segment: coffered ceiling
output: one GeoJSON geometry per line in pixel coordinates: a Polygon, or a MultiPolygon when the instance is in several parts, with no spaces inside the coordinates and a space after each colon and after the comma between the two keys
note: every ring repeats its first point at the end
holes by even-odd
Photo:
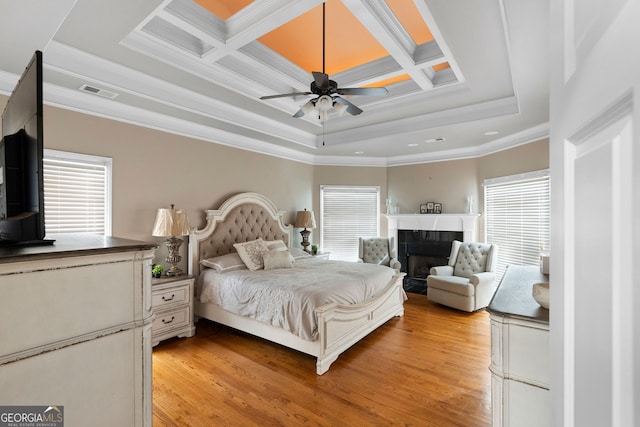
{"type": "Polygon", "coordinates": [[[548,2],[512,0],[326,0],[324,56],[322,0],[108,0],[57,0],[53,2],[0,0],[3,13],[0,19],[0,92],[9,94],[34,50],[42,50],[45,64],[45,99],[49,104],[223,144],[315,164],[376,165],[383,166],[478,156],[545,137],[548,133],[548,2]],[[387,96],[342,96],[364,111],[358,115],[332,113],[324,123],[312,114],[299,118],[292,117],[313,95],[260,100],[260,96],[310,91],[311,71],[324,71],[342,87],[386,86],[387,96]]]}

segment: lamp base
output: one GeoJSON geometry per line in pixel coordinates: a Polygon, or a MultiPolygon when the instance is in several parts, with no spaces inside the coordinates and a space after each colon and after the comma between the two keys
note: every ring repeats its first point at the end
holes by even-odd
{"type": "Polygon", "coordinates": [[[168,251],[168,256],[164,259],[171,266],[166,273],[167,276],[178,276],[184,274],[183,271],[176,265],[181,261],[181,257],[179,254],[179,249],[182,243],[183,243],[181,239],[176,237],[172,237],[167,239],[165,243],[167,247],[168,251]]]}
{"type": "Polygon", "coordinates": [[[310,231],[305,228],[305,229],[300,232],[302,239],[301,245],[303,246],[303,250],[308,253],[311,251],[307,248],[310,244],[309,240],[310,231]]]}

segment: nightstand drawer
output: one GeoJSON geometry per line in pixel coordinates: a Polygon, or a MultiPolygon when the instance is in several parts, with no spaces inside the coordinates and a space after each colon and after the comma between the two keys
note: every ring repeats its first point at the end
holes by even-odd
{"type": "Polygon", "coordinates": [[[189,306],[186,306],[177,310],[165,312],[157,313],[154,321],[152,325],[152,330],[154,335],[160,333],[164,330],[172,328],[177,328],[185,326],[189,324],[191,315],[189,306]]]}
{"type": "Polygon", "coordinates": [[[158,310],[165,306],[175,304],[179,304],[188,302],[190,297],[189,293],[191,288],[189,284],[185,284],[185,285],[161,291],[154,292],[152,298],[152,304],[154,309],[158,310]]]}

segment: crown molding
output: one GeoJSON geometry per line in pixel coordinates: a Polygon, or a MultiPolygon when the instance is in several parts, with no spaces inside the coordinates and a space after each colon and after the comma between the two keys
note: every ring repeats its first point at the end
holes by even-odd
{"type": "Polygon", "coordinates": [[[20,77],[17,75],[0,70],[0,93],[7,96],[11,95],[20,77]]]}
{"type": "Polygon", "coordinates": [[[466,148],[446,150],[441,150],[437,152],[421,154],[409,156],[400,156],[387,159],[387,166],[399,166],[465,159],[481,157],[544,139],[549,137],[550,131],[549,123],[547,122],[514,134],[494,140],[478,146],[466,148]]]}
{"type": "MultiPolygon", "coordinates": [[[[430,113],[416,115],[400,119],[396,119],[391,122],[383,121],[364,127],[346,130],[330,134],[332,138],[325,144],[332,146],[340,144],[356,142],[364,140],[375,140],[392,136],[396,138],[403,134],[424,131],[425,127],[431,128],[511,115],[519,113],[518,103],[515,95],[504,98],[430,113]]],[[[392,104],[385,104],[385,108],[393,108],[392,104]]]]}
{"type": "Polygon", "coordinates": [[[157,113],[115,102],[111,100],[54,85],[45,84],[45,100],[47,104],[69,110],[117,121],[214,143],[309,164],[314,164],[314,156],[295,150],[268,143],[258,139],[244,136],[231,132],[157,113]]]}
{"type": "Polygon", "coordinates": [[[195,92],[148,75],[83,52],[60,43],[53,42],[47,51],[46,67],[68,75],[101,85],[116,93],[127,93],[154,102],[221,121],[254,132],[278,138],[291,143],[315,149],[316,145],[315,136],[263,116],[229,104],[217,99],[195,92]]]}
{"type": "MultiPolygon", "coordinates": [[[[366,167],[385,167],[453,160],[483,156],[545,138],[549,135],[548,123],[543,124],[511,136],[501,138],[477,147],[464,149],[446,150],[422,155],[387,158],[343,156],[326,156],[306,153],[282,147],[253,138],[180,119],[121,104],[111,100],[45,83],[45,100],[48,105],[95,116],[214,143],[230,147],[254,152],[312,165],[366,167]]],[[[4,80],[8,81],[6,72],[0,75],[0,82],[4,80]]],[[[13,81],[17,81],[16,75],[13,81]]]]}

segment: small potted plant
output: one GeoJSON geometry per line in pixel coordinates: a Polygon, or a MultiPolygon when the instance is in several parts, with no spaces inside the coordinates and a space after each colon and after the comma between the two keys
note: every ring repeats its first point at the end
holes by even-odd
{"type": "Polygon", "coordinates": [[[160,278],[164,270],[163,266],[160,264],[154,264],[152,268],[152,276],[155,278],[160,278]]]}
{"type": "Polygon", "coordinates": [[[317,244],[313,244],[311,245],[312,253],[312,254],[316,255],[318,251],[318,246],[317,244]]]}

